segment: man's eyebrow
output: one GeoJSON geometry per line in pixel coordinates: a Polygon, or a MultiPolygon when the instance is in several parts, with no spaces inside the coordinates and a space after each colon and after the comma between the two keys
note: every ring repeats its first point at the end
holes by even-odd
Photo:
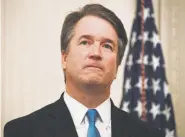
{"type": "MultiPolygon", "coordinates": [[[[99,38],[104,42],[111,43],[114,45],[116,45],[116,43],[112,40],[108,38],[103,37],[99,38]]],[[[79,40],[83,38],[88,39],[93,39],[95,37],[91,35],[83,35],[79,37],[79,40]]]]}
{"type": "Polygon", "coordinates": [[[79,38],[79,40],[83,38],[88,39],[93,39],[94,37],[90,35],[81,35],[79,38]]]}
{"type": "Polygon", "coordinates": [[[113,45],[113,47],[116,47],[117,43],[114,41],[108,38],[104,38],[102,42],[104,43],[108,43],[113,45]]]}
{"type": "Polygon", "coordinates": [[[113,40],[106,38],[102,40],[105,42],[110,43],[111,43],[115,44],[113,40]]]}

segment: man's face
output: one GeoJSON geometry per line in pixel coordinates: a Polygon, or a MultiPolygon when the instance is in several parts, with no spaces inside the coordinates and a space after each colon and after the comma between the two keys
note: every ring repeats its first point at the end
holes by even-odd
{"type": "Polygon", "coordinates": [[[112,82],[116,77],[117,69],[117,64],[118,38],[116,32],[112,26],[107,21],[97,17],[93,16],[84,16],[76,25],[74,31],[74,35],[69,44],[69,48],[67,53],[62,53],[62,61],[63,69],[65,69],[67,83],[69,82],[75,84],[90,84],[97,85],[110,86],[112,82]]]}

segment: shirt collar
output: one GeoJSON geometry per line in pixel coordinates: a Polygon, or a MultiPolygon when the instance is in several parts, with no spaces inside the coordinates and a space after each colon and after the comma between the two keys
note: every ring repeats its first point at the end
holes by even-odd
{"type": "Polygon", "coordinates": [[[99,105],[96,109],[98,112],[103,123],[108,124],[110,123],[111,119],[111,105],[110,98],[106,99],[103,103],[99,105]]]}
{"type": "MultiPolygon", "coordinates": [[[[69,95],[67,92],[64,92],[64,100],[70,112],[73,119],[74,123],[76,127],[79,127],[84,120],[86,113],[88,109],[88,108],[70,96],[69,95]]],[[[98,112],[103,123],[108,124],[110,123],[111,119],[111,106],[110,97],[106,100],[96,108],[95,108],[98,112]]]]}
{"type": "Polygon", "coordinates": [[[76,127],[79,127],[83,120],[88,109],[87,107],[86,107],[82,104],[67,94],[67,92],[64,92],[64,100],[70,112],[73,119],[74,123],[76,127]]]}

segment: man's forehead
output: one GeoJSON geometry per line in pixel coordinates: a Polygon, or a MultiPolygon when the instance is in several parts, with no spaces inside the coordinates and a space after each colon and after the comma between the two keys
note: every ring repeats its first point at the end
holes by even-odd
{"type": "Polygon", "coordinates": [[[96,38],[105,39],[109,39],[113,41],[117,41],[117,34],[115,30],[111,24],[107,21],[98,17],[94,16],[85,16],[87,17],[83,17],[81,20],[80,19],[76,25],[74,31],[75,29],[75,34],[79,36],[78,37],[86,36],[90,36],[96,38]]]}

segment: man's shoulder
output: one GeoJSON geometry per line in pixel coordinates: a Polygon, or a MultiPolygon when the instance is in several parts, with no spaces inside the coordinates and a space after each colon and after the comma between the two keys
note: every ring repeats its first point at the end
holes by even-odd
{"type": "Polygon", "coordinates": [[[54,107],[58,102],[58,100],[41,108],[29,114],[12,120],[6,123],[4,127],[4,137],[11,137],[16,135],[16,137],[20,134],[20,136],[26,135],[30,135],[36,130],[38,126],[43,126],[40,124],[44,124],[44,123],[47,118],[49,113],[53,111],[54,107]],[[19,132],[20,131],[22,132],[19,132]]]}
{"type": "Polygon", "coordinates": [[[116,110],[115,114],[117,121],[117,125],[118,123],[120,128],[121,127],[125,127],[128,133],[129,134],[133,134],[131,135],[138,137],[136,136],[148,137],[146,136],[155,137],[164,137],[164,134],[157,128],[147,122],[140,120],[140,119],[133,116],[131,114],[124,111],[116,107],[115,108],[115,112],[116,110]],[[119,123],[118,122],[119,120],[119,123]]]}

